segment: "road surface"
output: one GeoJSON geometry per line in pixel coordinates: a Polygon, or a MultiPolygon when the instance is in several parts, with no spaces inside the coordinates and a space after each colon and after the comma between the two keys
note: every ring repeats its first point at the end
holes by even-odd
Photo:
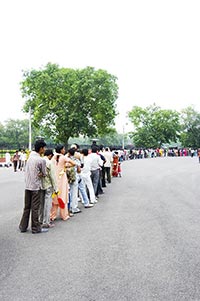
{"type": "Polygon", "coordinates": [[[164,158],[142,159],[122,162],[122,178],[113,178],[111,183],[104,190],[104,195],[100,196],[99,202],[92,209],[84,209],[81,204],[82,212],[65,222],[60,220],[56,220],[56,226],[47,233],[33,235],[30,230],[26,233],[19,233],[18,226],[23,209],[24,176],[23,172],[14,173],[12,169],[0,168],[0,186],[1,190],[0,209],[0,300],[27,300],[55,300],[89,301],[160,300],[172,301],[183,300],[200,300],[200,165],[197,158],[181,157],[179,158],[164,158]]]}

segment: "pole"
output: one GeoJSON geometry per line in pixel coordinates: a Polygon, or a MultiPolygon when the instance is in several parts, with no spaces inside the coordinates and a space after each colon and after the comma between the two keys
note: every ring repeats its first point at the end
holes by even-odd
{"type": "Polygon", "coordinates": [[[32,134],[31,131],[32,133],[31,124],[31,107],[29,107],[29,151],[31,151],[32,147],[32,134]]]}

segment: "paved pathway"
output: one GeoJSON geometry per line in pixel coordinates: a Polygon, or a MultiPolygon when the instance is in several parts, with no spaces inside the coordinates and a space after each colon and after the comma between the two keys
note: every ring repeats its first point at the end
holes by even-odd
{"type": "Polygon", "coordinates": [[[0,209],[0,300],[61,300],[84,301],[162,300],[170,301],[185,300],[200,300],[200,187],[199,183],[200,173],[200,165],[197,158],[163,158],[129,161],[124,162],[122,166],[122,178],[114,178],[111,185],[105,188],[105,193],[95,207],[90,209],[83,209],[81,214],[75,216],[66,222],[58,220],[55,227],[47,233],[36,235],[32,235],[30,231],[24,234],[18,232],[18,224],[21,216],[23,204],[23,172],[14,173],[11,169],[0,168],[0,186],[1,190],[0,209]]]}

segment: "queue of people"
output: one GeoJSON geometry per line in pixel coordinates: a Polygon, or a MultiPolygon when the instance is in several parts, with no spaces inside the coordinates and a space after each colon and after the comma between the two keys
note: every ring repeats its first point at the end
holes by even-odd
{"type": "Polygon", "coordinates": [[[185,156],[195,157],[198,155],[200,150],[199,149],[189,148],[155,148],[157,149],[151,148],[146,149],[148,148],[142,149],[144,148],[135,149],[137,148],[132,148],[129,153],[128,158],[129,159],[139,159],[148,158],[167,157],[187,157],[185,156]]]}
{"type": "Polygon", "coordinates": [[[67,152],[64,145],[57,145],[54,152],[52,149],[47,149],[46,143],[42,140],[38,140],[35,144],[34,149],[30,154],[26,163],[25,176],[25,187],[24,208],[21,220],[19,226],[20,232],[27,232],[29,225],[29,218],[31,213],[31,230],[33,234],[48,232],[49,228],[55,227],[55,219],[60,219],[66,221],[81,212],[79,201],[83,202],[82,203],[84,209],[93,208],[99,199],[100,195],[104,193],[103,188],[110,184],[113,177],[121,176],[121,164],[119,155],[117,151],[111,152],[108,147],[100,149],[97,145],[92,145],[90,149],[85,149],[79,150],[79,146],[75,143],[67,152]]]}

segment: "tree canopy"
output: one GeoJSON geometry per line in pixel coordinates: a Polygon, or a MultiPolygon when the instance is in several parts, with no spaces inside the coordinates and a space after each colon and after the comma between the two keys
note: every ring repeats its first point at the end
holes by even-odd
{"type": "Polygon", "coordinates": [[[195,110],[194,107],[190,106],[181,111],[181,129],[182,129],[181,133],[180,140],[182,144],[187,146],[196,148],[200,147],[200,113],[195,110]]]}
{"type": "Polygon", "coordinates": [[[114,125],[114,119],[117,114],[116,109],[116,103],[118,92],[117,78],[103,70],[96,70],[92,67],[88,67],[83,69],[77,69],[61,68],[57,65],[48,63],[43,69],[26,71],[23,74],[23,80],[21,84],[22,95],[25,99],[24,110],[26,113],[31,107],[33,123],[35,127],[40,128],[45,136],[52,138],[57,141],[67,144],[69,138],[81,135],[94,136],[107,134],[114,125]]]}
{"type": "Polygon", "coordinates": [[[145,108],[142,108],[138,106],[134,106],[132,110],[128,114],[129,117],[134,126],[134,130],[132,134],[135,146],[140,147],[159,147],[163,144],[168,143],[171,141],[176,141],[179,136],[180,127],[179,114],[178,112],[171,110],[166,110],[162,109],[154,104],[145,108]]]}

